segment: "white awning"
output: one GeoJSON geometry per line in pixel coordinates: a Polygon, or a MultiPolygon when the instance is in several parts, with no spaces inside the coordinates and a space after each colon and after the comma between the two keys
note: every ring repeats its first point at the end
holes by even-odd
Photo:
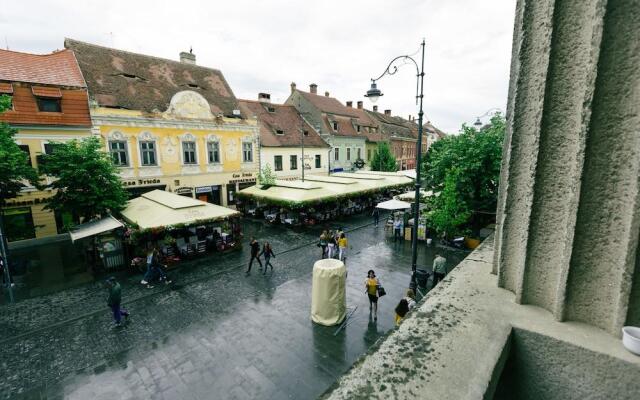
{"type": "Polygon", "coordinates": [[[96,235],[116,229],[125,226],[119,221],[112,216],[108,216],[101,219],[81,224],[73,228],[70,234],[72,242],[84,238],[96,235]]]}
{"type": "Polygon", "coordinates": [[[376,208],[388,210],[400,210],[412,208],[410,203],[398,200],[389,200],[379,203],[376,207],[376,208]]]}

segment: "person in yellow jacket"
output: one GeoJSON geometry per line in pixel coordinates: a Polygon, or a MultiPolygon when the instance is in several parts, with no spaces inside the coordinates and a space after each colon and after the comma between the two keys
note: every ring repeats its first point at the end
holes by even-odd
{"type": "Polygon", "coordinates": [[[366,292],[368,296],[370,305],[370,315],[373,310],[374,316],[374,320],[377,320],[377,310],[378,294],[377,290],[379,285],[379,281],[376,276],[374,270],[368,270],[367,278],[365,282],[366,292]]]}
{"type": "Polygon", "coordinates": [[[344,232],[340,234],[340,238],[338,239],[339,255],[339,260],[344,262],[346,257],[346,250],[348,243],[347,239],[344,232]]]}

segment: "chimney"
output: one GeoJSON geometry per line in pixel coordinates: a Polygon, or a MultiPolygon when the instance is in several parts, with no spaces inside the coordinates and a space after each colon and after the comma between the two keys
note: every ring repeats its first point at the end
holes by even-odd
{"type": "Polygon", "coordinates": [[[409,115],[408,119],[411,123],[412,121],[412,115],[409,115]]]}
{"type": "Polygon", "coordinates": [[[389,109],[385,110],[384,109],[384,114],[388,116],[391,116],[391,110],[389,109]]]}
{"type": "Polygon", "coordinates": [[[359,109],[363,109],[363,101],[358,101],[357,104],[357,108],[359,109]]]}
{"type": "Polygon", "coordinates": [[[378,107],[377,105],[373,105],[373,110],[374,112],[378,112],[378,107]]]}
{"type": "Polygon", "coordinates": [[[268,93],[259,93],[258,95],[258,99],[260,102],[269,103],[270,103],[270,94],[268,93]]]}
{"type": "Polygon", "coordinates": [[[290,86],[291,88],[291,92],[293,93],[296,89],[296,84],[295,82],[291,82],[290,86]]]}
{"type": "Polygon", "coordinates": [[[353,102],[351,101],[347,101],[346,104],[347,107],[352,108],[353,102]]]}
{"type": "Polygon", "coordinates": [[[325,91],[325,97],[329,97],[330,95],[331,94],[327,91],[325,91]]]}
{"type": "Polygon", "coordinates": [[[195,65],[196,63],[196,58],[195,53],[194,55],[191,48],[189,52],[180,52],[179,57],[180,55],[180,62],[195,65]]]}
{"type": "Polygon", "coordinates": [[[317,84],[313,83],[311,84],[310,85],[310,93],[315,94],[317,94],[317,84]]]}

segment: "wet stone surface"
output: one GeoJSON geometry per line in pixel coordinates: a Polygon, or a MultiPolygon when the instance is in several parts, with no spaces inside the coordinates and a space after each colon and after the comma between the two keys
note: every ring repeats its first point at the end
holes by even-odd
{"type": "MultiPolygon", "coordinates": [[[[323,392],[383,335],[394,327],[394,309],[409,283],[411,250],[409,242],[395,243],[385,237],[383,227],[373,229],[368,218],[360,216],[337,222],[347,229],[350,245],[347,261],[347,307],[358,307],[347,327],[335,336],[336,327],[321,327],[312,323],[309,317],[312,267],[321,250],[315,245],[320,228],[294,231],[250,221],[245,222],[245,237],[255,234],[259,241],[270,240],[276,252],[275,270],[263,276],[255,262],[251,275],[245,276],[248,246],[238,252],[188,261],[170,274],[175,284],[147,289],[139,285],[140,276],[122,277],[124,305],[133,315],[124,328],[114,329],[105,303],[106,293],[99,281],[45,296],[26,299],[15,304],[0,306],[0,399],[74,399],[254,399],[315,398],[323,392]],[[363,284],[366,270],[375,269],[388,294],[380,300],[378,322],[371,320],[363,284]]],[[[431,265],[435,249],[420,244],[419,265],[431,265]]],[[[466,254],[445,252],[450,268],[456,265],[466,254]]]]}

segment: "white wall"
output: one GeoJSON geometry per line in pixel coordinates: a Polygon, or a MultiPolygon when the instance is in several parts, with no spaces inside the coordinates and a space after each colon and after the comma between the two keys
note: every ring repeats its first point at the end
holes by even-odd
{"type": "MultiPolygon", "coordinates": [[[[260,152],[260,160],[261,168],[268,164],[273,172],[280,178],[301,177],[302,172],[301,151],[301,147],[261,147],[260,152]],[[277,155],[282,156],[282,171],[275,171],[274,157],[277,155]],[[290,165],[290,156],[295,155],[297,159],[297,170],[291,170],[290,165]]],[[[305,147],[304,151],[306,162],[312,169],[305,169],[305,174],[327,174],[328,168],[327,164],[329,152],[329,148],[305,147]],[[315,167],[315,156],[320,154],[321,162],[320,168],[315,167]]]]}

